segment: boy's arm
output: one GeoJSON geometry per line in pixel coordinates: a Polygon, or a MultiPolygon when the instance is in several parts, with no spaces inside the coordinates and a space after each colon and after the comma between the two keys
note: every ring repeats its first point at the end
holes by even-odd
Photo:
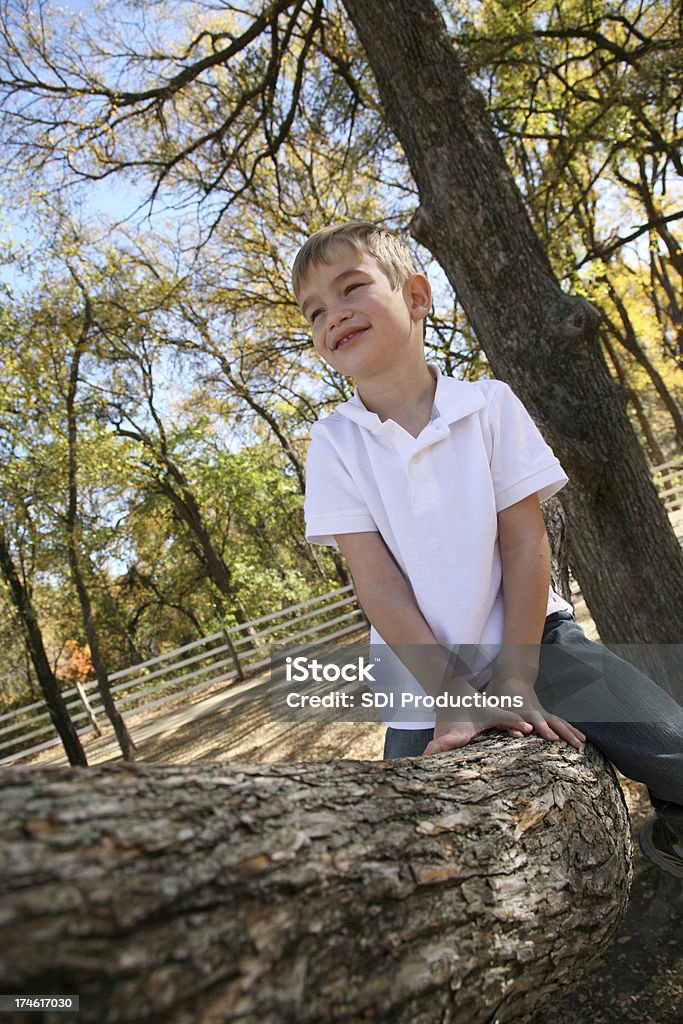
{"type": "Polygon", "coordinates": [[[437,644],[434,635],[419,609],[409,585],[378,531],[336,535],[335,539],[349,566],[360,602],[368,618],[386,643],[437,644]]]}
{"type": "MultiPolygon", "coordinates": [[[[468,681],[453,677],[446,650],[440,646],[419,608],[409,585],[379,533],[374,531],[337,535],[335,539],[349,566],[360,602],[368,618],[385,642],[390,646],[427,693],[435,696],[444,691],[451,695],[475,693],[468,681]]],[[[464,746],[478,732],[493,727],[530,731],[531,727],[514,712],[499,711],[490,723],[477,725],[469,721],[449,723],[450,740],[441,750],[464,746]]]]}
{"type": "Polygon", "coordinates": [[[334,537],[349,566],[360,603],[367,617],[385,642],[393,648],[402,662],[412,661],[406,666],[418,680],[427,693],[435,695],[440,692],[448,665],[447,654],[438,644],[434,635],[419,609],[411,589],[379,533],[375,531],[338,535],[334,537]]]}
{"type": "Polygon", "coordinates": [[[503,645],[488,692],[507,692],[524,696],[529,713],[523,715],[545,739],[556,739],[560,736],[576,747],[586,740],[584,734],[560,718],[546,713],[538,701],[533,688],[538,672],[540,646],[547,608],[548,591],[550,582],[550,552],[547,534],[537,494],[533,494],[502,511],[498,515],[500,548],[503,574],[504,624],[503,645]]]}

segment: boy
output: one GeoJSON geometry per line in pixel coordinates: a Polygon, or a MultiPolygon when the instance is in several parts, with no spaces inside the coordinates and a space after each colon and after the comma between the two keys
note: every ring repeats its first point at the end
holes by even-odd
{"type": "Polygon", "coordinates": [[[314,543],[337,544],[348,562],[360,601],[372,625],[371,642],[382,644],[403,689],[447,698],[435,719],[388,724],[384,758],[428,754],[464,746],[477,734],[494,726],[517,738],[535,731],[548,740],[563,739],[578,748],[588,737],[627,775],[647,783],[659,816],[644,827],[641,842],[646,853],[664,869],[683,878],[683,708],[663,690],[601,646],[590,643],[573,620],[570,607],[549,586],[549,547],[539,502],[564,486],[568,478],[519,401],[502,381],[465,382],[445,377],[423,355],[424,320],[432,304],[428,278],[415,271],[409,252],[395,233],[367,222],[353,222],[320,230],[301,248],[293,268],[293,287],[319,355],[336,370],[353,378],[358,388],[352,398],[314,426],[308,455],[306,504],[307,538],[314,543]],[[476,701],[480,710],[464,715],[451,709],[476,701]]]}

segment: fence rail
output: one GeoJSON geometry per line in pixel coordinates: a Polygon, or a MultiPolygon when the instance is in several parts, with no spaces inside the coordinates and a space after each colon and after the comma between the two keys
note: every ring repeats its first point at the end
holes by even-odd
{"type": "Polygon", "coordinates": [[[680,511],[683,507],[683,454],[652,469],[653,480],[657,486],[661,500],[669,513],[680,511]]]}
{"type": "MultiPolygon", "coordinates": [[[[239,681],[265,668],[270,662],[270,644],[339,639],[363,629],[367,624],[351,584],[192,642],[128,668],[110,674],[111,691],[124,718],[157,708],[173,700],[185,698],[215,685],[233,680],[239,681]]],[[[60,743],[45,702],[40,700],[0,716],[0,764],[7,764],[60,743]]],[[[66,690],[63,695],[70,716],[80,735],[98,726],[98,717],[104,719],[102,700],[94,680],[82,685],[83,695],[76,686],[66,690]]]]}

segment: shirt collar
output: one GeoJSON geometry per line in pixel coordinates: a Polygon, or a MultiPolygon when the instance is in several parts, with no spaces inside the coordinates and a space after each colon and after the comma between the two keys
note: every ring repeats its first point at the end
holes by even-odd
{"type": "MultiPolygon", "coordinates": [[[[436,388],[434,402],[437,418],[449,424],[470,415],[485,406],[485,399],[479,388],[474,383],[460,380],[443,375],[435,363],[427,363],[430,372],[436,379],[436,388]]],[[[375,434],[383,432],[394,422],[389,420],[383,422],[377,415],[366,408],[357,389],[351,399],[337,406],[336,411],[357,424],[375,434]]]]}

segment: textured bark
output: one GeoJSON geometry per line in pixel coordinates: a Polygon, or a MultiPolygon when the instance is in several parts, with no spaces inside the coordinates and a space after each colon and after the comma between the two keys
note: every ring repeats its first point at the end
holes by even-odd
{"type": "Polygon", "coordinates": [[[80,363],[87,346],[92,320],[91,302],[84,291],[84,312],[83,325],[80,336],[75,345],[69,367],[69,378],[66,401],[68,452],[68,494],[66,516],[66,542],[68,560],[73,583],[78,597],[84,627],[99,691],[105,711],[114,729],[123,757],[127,760],[134,760],[135,746],[112,695],[107,669],[101,653],[95,618],[82,564],[78,477],[78,432],[76,400],[80,375],[80,363]]]}
{"type": "Polygon", "coordinates": [[[126,1022],[278,1024],[367,1021],[415,1024],[525,1021],[550,996],[573,986],[612,940],[627,901],[631,868],[628,816],[612,771],[593,747],[580,754],[565,745],[487,735],[459,752],[392,762],[340,762],[254,766],[197,764],[183,767],[128,765],[66,770],[10,769],[4,773],[0,818],[3,888],[0,903],[4,934],[12,937],[0,954],[0,983],[7,992],[80,994],[80,1024],[126,1022]]]}
{"type": "Polygon", "coordinates": [[[553,497],[542,504],[542,510],[551,552],[551,580],[554,590],[572,605],[568,559],[568,544],[566,528],[566,518],[561,504],[557,498],[553,497]]]}
{"type": "Polygon", "coordinates": [[[415,237],[430,248],[451,281],[497,376],[508,381],[525,402],[572,479],[562,496],[571,540],[569,560],[603,640],[616,642],[675,643],[681,639],[680,609],[683,605],[683,555],[651,480],[646,463],[626,413],[624,399],[610,377],[598,340],[599,312],[585,299],[563,293],[531,224],[522,199],[491,126],[482,96],[471,86],[459,62],[434,0],[343,0],[375,74],[387,119],[402,144],[419,190],[421,207],[412,224],[415,237]]]}
{"type": "Polygon", "coordinates": [[[87,766],[87,759],[74,724],[71,719],[45,649],[42,634],[30,595],[17,570],[4,532],[0,531],[0,571],[6,582],[24,637],[24,641],[53,724],[62,742],[70,765],[87,766]]]}

